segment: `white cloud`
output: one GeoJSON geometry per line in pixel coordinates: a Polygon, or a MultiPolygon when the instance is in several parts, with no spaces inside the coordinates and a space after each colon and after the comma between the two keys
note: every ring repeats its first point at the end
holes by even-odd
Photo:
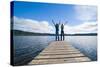
{"type": "Polygon", "coordinates": [[[76,13],[75,16],[76,14],[76,19],[83,21],[96,20],[97,20],[97,7],[95,6],[89,6],[85,5],[87,6],[83,5],[85,6],[81,5],[83,6],[75,6],[74,9],[76,13]]]}
{"type": "Polygon", "coordinates": [[[14,22],[13,25],[14,23],[14,28],[13,29],[26,31],[33,32],[47,33],[52,33],[52,31],[53,27],[50,25],[49,24],[47,21],[38,21],[29,19],[19,18],[14,16],[13,20],[14,18],[14,22]]]}
{"type": "MultiPolygon", "coordinates": [[[[21,30],[26,31],[34,32],[45,33],[54,33],[55,31],[55,27],[49,24],[49,22],[45,21],[40,21],[28,19],[20,18],[14,16],[13,20],[14,18],[14,22],[13,25],[14,23],[14,28],[13,29],[21,30]]],[[[82,23],[83,24],[73,26],[65,25],[64,28],[65,33],[71,34],[78,33],[96,33],[97,31],[97,22],[86,22],[82,23]]]]}
{"type": "Polygon", "coordinates": [[[65,25],[65,30],[64,28],[65,32],[66,33],[73,33],[71,34],[78,33],[97,33],[97,22],[84,22],[84,23],[79,25],[73,26],[71,26],[65,25]]]}

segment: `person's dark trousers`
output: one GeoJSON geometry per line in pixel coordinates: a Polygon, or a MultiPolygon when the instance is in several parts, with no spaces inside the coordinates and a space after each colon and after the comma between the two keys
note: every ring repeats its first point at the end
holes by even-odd
{"type": "Polygon", "coordinates": [[[65,38],[63,33],[61,36],[61,40],[62,42],[65,38]]]}
{"type": "Polygon", "coordinates": [[[60,36],[61,38],[61,42],[62,40],[62,34],[60,36]]]}
{"type": "Polygon", "coordinates": [[[57,41],[57,36],[56,34],[55,40],[57,41]]]}
{"type": "Polygon", "coordinates": [[[56,35],[56,39],[54,40],[59,41],[59,35],[56,35]]]}
{"type": "Polygon", "coordinates": [[[54,40],[59,41],[59,35],[57,31],[56,34],[56,39],[54,40]]]}
{"type": "Polygon", "coordinates": [[[63,41],[65,38],[63,33],[63,35],[63,41]]]}
{"type": "Polygon", "coordinates": [[[59,33],[57,37],[58,39],[59,42],[59,33]]]}
{"type": "Polygon", "coordinates": [[[57,36],[56,34],[56,39],[55,39],[57,42],[57,36]]]}
{"type": "Polygon", "coordinates": [[[61,30],[61,41],[65,39],[64,34],[63,30],[62,32],[61,30]]]}

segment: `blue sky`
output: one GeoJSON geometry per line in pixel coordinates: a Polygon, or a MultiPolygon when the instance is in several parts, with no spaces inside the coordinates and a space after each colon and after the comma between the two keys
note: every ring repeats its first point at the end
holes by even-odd
{"type": "MultiPolygon", "coordinates": [[[[55,22],[59,22],[57,21],[61,20],[59,21],[63,22],[67,21],[69,23],[64,27],[67,28],[71,28],[71,30],[74,25],[75,29],[78,25],[79,27],[83,25],[83,26],[86,25],[90,24],[88,23],[96,24],[97,20],[97,7],[95,6],[85,6],[79,5],[63,4],[56,4],[44,3],[28,2],[15,1],[14,4],[14,14],[13,14],[15,18],[19,19],[17,20],[22,20],[26,22],[26,21],[26,20],[30,20],[33,22],[31,23],[35,23],[32,21],[36,21],[36,23],[41,23],[41,26],[44,22],[46,24],[47,22],[47,25],[51,25],[50,27],[52,27],[52,23],[51,24],[52,18],[55,22]]],[[[15,25],[16,29],[18,27],[22,27],[20,26],[17,26],[16,27],[16,23],[15,25]]],[[[53,31],[52,29],[54,28],[51,28],[51,31],[53,31]]],[[[20,23],[23,23],[21,22],[19,22],[19,24],[20,25],[20,23]]],[[[23,26],[27,26],[25,25],[21,25],[23,26]]],[[[27,22],[27,23],[29,22],[30,24],[30,21],[27,22]]],[[[32,29],[34,29],[33,27],[32,29]]],[[[91,32],[93,32],[92,30],[91,32]]],[[[68,33],[68,30],[67,31],[68,33]]]]}
{"type": "Polygon", "coordinates": [[[60,4],[62,5],[55,4],[51,4],[45,3],[46,4],[40,3],[35,3],[29,2],[31,3],[25,2],[15,2],[14,9],[15,7],[14,12],[14,16],[16,16],[20,17],[33,19],[41,21],[45,20],[51,22],[52,18],[53,19],[57,21],[62,20],[62,21],[66,21],[69,20],[70,22],[70,24],[74,24],[75,22],[75,25],[77,21],[78,22],[74,17],[75,13],[73,9],[73,6],[75,5],[68,5],[67,6],[65,5],[60,4]]]}

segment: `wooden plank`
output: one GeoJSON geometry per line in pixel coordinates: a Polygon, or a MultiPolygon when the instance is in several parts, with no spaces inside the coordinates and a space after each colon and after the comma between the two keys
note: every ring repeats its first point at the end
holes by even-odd
{"type": "Polygon", "coordinates": [[[63,41],[56,41],[54,42],[53,42],[48,46],[37,56],[30,62],[28,63],[31,64],[49,64],[62,63],[77,62],[86,62],[84,61],[88,62],[86,61],[92,61],[77,49],[75,48],[67,42],[63,41]]]}
{"type": "Polygon", "coordinates": [[[85,57],[79,57],[75,58],[66,58],[58,59],[60,58],[56,59],[35,59],[28,64],[50,64],[53,63],[51,64],[64,63],[72,63],[76,62],[74,63],[79,62],[89,62],[91,60],[89,58],[85,57]]]}
{"type": "Polygon", "coordinates": [[[81,53],[79,51],[77,52],[50,52],[48,53],[46,52],[42,52],[38,55],[43,54],[41,55],[46,54],[70,54],[81,53]]]}
{"type": "Polygon", "coordinates": [[[44,59],[48,58],[46,59],[51,58],[67,58],[74,57],[78,57],[82,56],[83,57],[85,55],[81,54],[71,54],[67,55],[44,55],[46,56],[41,55],[43,56],[39,55],[35,58],[39,59],[46,58],[44,59]]]}

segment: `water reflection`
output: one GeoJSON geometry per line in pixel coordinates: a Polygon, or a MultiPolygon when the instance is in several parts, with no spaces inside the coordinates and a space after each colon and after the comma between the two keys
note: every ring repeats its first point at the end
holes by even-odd
{"type": "MultiPolygon", "coordinates": [[[[44,48],[48,46],[49,43],[55,40],[55,37],[53,36],[14,36],[14,61],[16,62],[13,62],[17,65],[26,64],[30,61],[37,55],[40,53],[38,52],[41,52],[44,48]]],[[[65,37],[66,41],[67,41],[76,48],[77,48],[86,55],[93,60],[97,60],[97,36],[67,36],[65,37]]]]}
{"type": "Polygon", "coordinates": [[[95,36],[71,36],[73,37],[67,36],[66,39],[68,41],[76,48],[80,49],[79,50],[90,58],[92,59],[90,60],[95,60],[93,61],[97,60],[97,37],[95,36]]]}

